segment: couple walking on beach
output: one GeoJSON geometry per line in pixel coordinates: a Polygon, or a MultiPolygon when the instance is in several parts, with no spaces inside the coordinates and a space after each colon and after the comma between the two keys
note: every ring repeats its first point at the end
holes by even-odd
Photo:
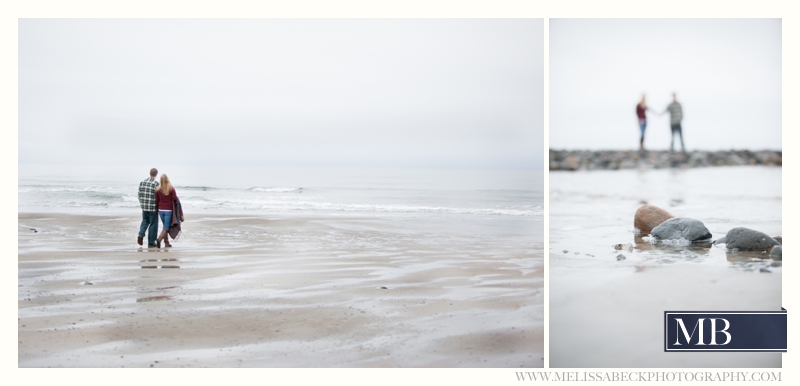
{"type": "MultiPolygon", "coordinates": [[[[680,137],[681,150],[685,153],[685,149],[683,140],[681,123],[682,119],[682,109],[680,103],[678,103],[675,92],[673,95],[673,102],[669,104],[664,112],[660,113],[655,112],[653,114],[662,115],[668,111],[670,115],[671,137],[670,152],[674,152],[674,138],[676,134],[680,137]]],[[[637,105],[636,110],[641,134],[640,139],[640,150],[645,151],[644,146],[643,146],[647,122],[646,113],[647,110],[654,111],[645,104],[645,96],[643,93],[641,101],[637,105]]]]}
{"type": "Polygon", "coordinates": [[[167,247],[172,247],[167,236],[177,239],[181,232],[180,222],[184,222],[184,218],[181,205],[175,190],[166,174],[161,175],[160,182],[155,180],[158,173],[157,168],[152,168],[148,178],[140,182],[139,186],[138,197],[142,211],[142,220],[137,241],[142,246],[146,230],[148,234],[148,248],[160,248],[162,239],[167,247]],[[162,232],[156,237],[158,230],[158,218],[162,220],[162,232]]]}

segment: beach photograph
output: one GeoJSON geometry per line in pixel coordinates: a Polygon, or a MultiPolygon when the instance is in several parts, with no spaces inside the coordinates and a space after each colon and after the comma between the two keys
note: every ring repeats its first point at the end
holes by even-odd
{"type": "MultiPolygon", "coordinates": [[[[535,19],[22,19],[18,21],[18,58],[17,299],[18,368],[388,368],[536,368],[544,365],[544,20],[535,19]]],[[[769,212],[780,205],[780,167],[753,171],[762,184],[749,184],[742,197],[762,207],[719,217],[778,235],[781,221],[769,212]]],[[[780,269],[760,263],[770,274],[755,274],[740,266],[727,274],[743,280],[780,280],[780,269]]],[[[631,242],[631,233],[620,233],[612,243],[631,242]]],[[[766,308],[781,299],[761,294],[766,308]]]]}
{"type": "Polygon", "coordinates": [[[549,367],[554,368],[781,368],[781,352],[665,352],[665,311],[780,311],[782,306],[782,148],[781,19],[550,19],[549,94],[549,294],[549,367]]]}

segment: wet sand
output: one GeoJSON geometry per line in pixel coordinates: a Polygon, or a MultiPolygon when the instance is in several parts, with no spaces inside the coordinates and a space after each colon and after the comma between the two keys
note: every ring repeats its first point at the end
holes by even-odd
{"type": "Polygon", "coordinates": [[[549,294],[550,367],[621,367],[686,368],[709,367],[726,368],[781,367],[782,354],[757,352],[728,353],[722,352],[664,352],[663,311],[779,311],[782,306],[782,262],[769,259],[767,254],[759,252],[730,252],[722,245],[715,246],[654,244],[636,235],[633,226],[634,212],[644,203],[655,205],[679,217],[690,217],[702,221],[716,240],[738,225],[781,236],[781,168],[751,167],[720,167],[682,170],[558,172],[550,173],[549,294]],[[626,245],[617,251],[615,244],[626,245]]]}
{"type": "Polygon", "coordinates": [[[146,249],[135,244],[140,216],[87,216],[19,213],[18,218],[18,366],[23,367],[541,367],[543,363],[543,243],[520,237],[505,227],[465,222],[457,228],[411,217],[390,220],[371,217],[278,218],[206,215],[187,218],[182,237],[169,249],[146,249]]]}
{"type": "Polygon", "coordinates": [[[698,264],[691,267],[680,264],[655,265],[644,262],[622,262],[616,267],[599,267],[593,262],[576,263],[564,254],[551,253],[551,276],[550,319],[550,367],[633,367],[648,367],[695,368],[700,367],[733,368],[781,368],[782,353],[744,352],[739,353],[717,352],[664,352],[664,311],[710,310],[719,311],[751,311],[760,310],[777,311],[781,309],[781,287],[779,269],[772,268],[770,273],[751,272],[735,268],[720,269],[716,267],[698,264]]]}

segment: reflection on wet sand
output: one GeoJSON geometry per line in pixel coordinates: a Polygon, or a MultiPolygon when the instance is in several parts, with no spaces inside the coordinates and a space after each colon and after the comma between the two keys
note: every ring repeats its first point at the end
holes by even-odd
{"type": "Polygon", "coordinates": [[[736,252],[728,250],[726,253],[726,260],[732,263],[748,262],[759,261],[772,260],[767,252],[755,251],[736,251],[736,252]]]}
{"type": "Polygon", "coordinates": [[[179,259],[147,259],[145,260],[140,260],[140,263],[142,263],[141,268],[146,269],[157,269],[159,268],[164,269],[181,268],[177,263],[179,259]],[[158,262],[162,262],[162,264],[158,264],[158,262]],[[165,261],[168,264],[164,264],[165,261]]]}
{"type": "Polygon", "coordinates": [[[697,241],[687,245],[666,243],[660,242],[655,243],[650,241],[649,239],[645,240],[643,236],[635,235],[634,238],[635,249],[642,251],[659,250],[673,252],[687,250],[698,253],[707,253],[712,246],[711,241],[709,240],[697,241]]]}
{"type": "Polygon", "coordinates": [[[137,248],[137,252],[147,252],[154,253],[165,252],[169,252],[169,249],[165,247],[166,248],[146,247],[141,246],[137,248]]]}
{"type": "Polygon", "coordinates": [[[782,260],[775,260],[769,256],[766,252],[750,251],[726,251],[726,258],[731,264],[733,266],[747,272],[757,271],[760,273],[771,273],[774,268],[782,268],[782,260]]]}
{"type": "Polygon", "coordinates": [[[165,300],[169,300],[172,299],[172,296],[161,295],[159,296],[154,296],[136,299],[136,303],[147,302],[165,300]]]}
{"type": "MultiPolygon", "coordinates": [[[[164,367],[541,367],[544,361],[543,348],[544,245],[536,238],[543,233],[542,219],[519,216],[466,218],[459,226],[450,226],[451,217],[419,218],[404,215],[387,219],[346,217],[268,219],[256,216],[222,217],[209,215],[192,221],[180,243],[167,251],[152,248],[138,253],[129,236],[141,220],[135,215],[117,223],[99,222],[110,217],[60,216],[58,222],[85,229],[96,220],[98,231],[85,240],[74,237],[61,239],[44,232],[35,234],[23,227],[19,237],[18,299],[18,367],[148,367],[156,359],[164,367]],[[79,285],[87,279],[95,285],[79,285]]],[[[20,215],[20,220],[38,227],[41,215],[20,215]]]]}
{"type": "MultiPolygon", "coordinates": [[[[638,235],[634,237],[634,244],[617,244],[614,246],[615,250],[640,252],[647,251],[655,252],[656,260],[660,263],[674,263],[675,261],[669,258],[682,257],[688,260],[708,258],[713,245],[709,242],[697,242],[687,245],[680,245],[664,243],[653,243],[638,235]]],[[[771,273],[770,268],[782,267],[781,260],[770,257],[768,253],[759,251],[738,251],[726,250],[725,255],[728,262],[732,263],[730,267],[741,269],[744,271],[758,271],[764,273],[771,273]]],[[[637,266],[636,272],[643,272],[645,268],[637,266]]]]}

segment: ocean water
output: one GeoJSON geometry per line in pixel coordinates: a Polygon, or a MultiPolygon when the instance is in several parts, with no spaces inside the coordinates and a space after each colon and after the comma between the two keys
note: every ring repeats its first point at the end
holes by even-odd
{"type": "MultiPolygon", "coordinates": [[[[175,187],[186,213],[336,216],[381,216],[404,215],[483,216],[543,219],[543,173],[531,171],[356,168],[268,167],[188,167],[174,166],[160,168],[160,173],[166,173],[175,187]]],[[[138,183],[146,177],[150,167],[102,166],[20,165],[18,184],[18,213],[139,214],[137,194],[138,183]]]]}

